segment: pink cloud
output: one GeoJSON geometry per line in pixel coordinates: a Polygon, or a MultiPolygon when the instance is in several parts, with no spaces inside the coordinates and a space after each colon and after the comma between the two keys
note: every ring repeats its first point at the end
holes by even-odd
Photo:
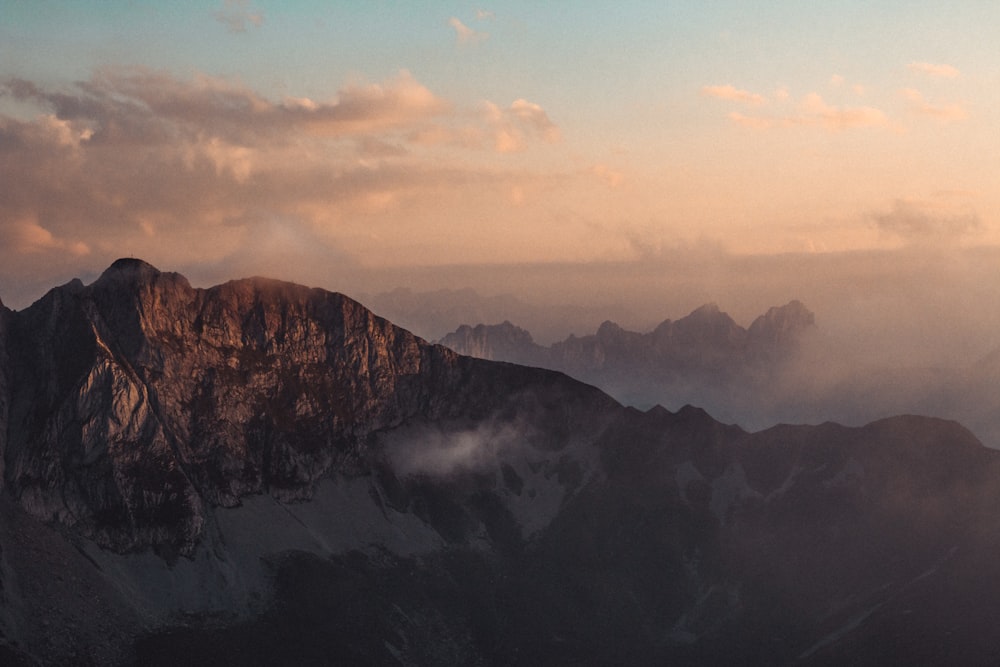
{"type": "Polygon", "coordinates": [[[764,97],[760,95],[746,90],[742,90],[728,84],[724,85],[704,86],[701,90],[702,94],[706,96],[725,100],[741,102],[753,106],[757,106],[762,104],[766,101],[764,97]]]}
{"type": "Polygon", "coordinates": [[[935,78],[956,78],[960,76],[959,70],[951,65],[943,64],[937,64],[925,62],[912,62],[907,65],[909,70],[935,78]]]}
{"type": "Polygon", "coordinates": [[[961,105],[953,104],[936,105],[927,101],[919,91],[911,88],[900,90],[901,95],[909,102],[911,110],[917,113],[934,118],[944,123],[961,121],[967,119],[967,113],[961,105]]]}

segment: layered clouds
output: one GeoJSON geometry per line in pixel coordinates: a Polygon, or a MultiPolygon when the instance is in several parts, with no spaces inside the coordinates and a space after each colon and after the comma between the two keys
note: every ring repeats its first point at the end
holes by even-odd
{"type": "MultiPolygon", "coordinates": [[[[520,98],[506,105],[486,101],[465,109],[441,97],[404,70],[382,82],[350,81],[328,101],[291,96],[276,100],[237,82],[200,74],[187,78],[142,68],[105,68],[73,86],[47,87],[22,79],[9,79],[0,86],[0,95],[33,113],[0,116],[0,176],[6,184],[0,197],[0,251],[4,267],[40,271],[44,262],[77,263],[84,256],[97,265],[127,253],[172,265],[229,260],[242,253],[265,254],[260,238],[284,239],[287,244],[323,247],[341,262],[400,262],[398,245],[418,230],[404,226],[423,224],[435,208],[459,192],[504,202],[520,181],[538,182],[531,170],[530,153],[559,143],[559,129],[539,104],[520,98]]],[[[428,236],[448,234],[449,229],[427,227],[428,236]]]]}

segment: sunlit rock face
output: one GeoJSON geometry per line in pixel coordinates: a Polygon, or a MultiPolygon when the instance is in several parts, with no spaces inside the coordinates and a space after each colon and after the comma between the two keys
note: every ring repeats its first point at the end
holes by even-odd
{"type": "MultiPolygon", "coordinates": [[[[20,312],[0,310],[0,414],[5,486],[0,499],[0,662],[12,664],[601,664],[988,664],[1000,647],[990,627],[1000,611],[1000,458],[957,423],[915,416],[894,417],[861,427],[780,425],[754,434],[719,422],[699,407],[627,409],[601,392],[558,372],[468,358],[415,337],[339,294],[256,278],[202,290],[137,260],[121,260],[90,285],[71,281],[20,312]],[[961,624],[940,619],[940,609],[962,609],[961,624]]],[[[751,335],[710,306],[656,334],[683,344],[744,345],[751,335]]],[[[750,326],[758,338],[777,343],[811,318],[792,303],[750,326]]],[[[608,324],[596,337],[623,348],[638,337],[608,324]]]]}
{"type": "Polygon", "coordinates": [[[169,545],[189,554],[202,531],[205,505],[235,506],[243,495],[266,492],[286,500],[309,498],[318,479],[332,472],[355,472],[368,464],[367,437],[417,416],[433,421],[460,415],[483,414],[524,380],[500,368],[488,376],[472,372],[482,364],[429,344],[377,317],[343,295],[262,279],[236,281],[207,290],[193,289],[181,275],[161,272],[138,260],[119,260],[89,287],[76,282],[54,289],[33,306],[10,317],[11,409],[15,426],[6,454],[9,489],[33,516],[74,527],[103,545],[120,551],[150,545],[169,545]]]}

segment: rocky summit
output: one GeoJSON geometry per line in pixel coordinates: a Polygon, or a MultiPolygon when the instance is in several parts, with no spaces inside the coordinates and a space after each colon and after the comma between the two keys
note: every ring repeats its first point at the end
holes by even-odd
{"type": "MultiPolygon", "coordinates": [[[[0,462],[0,663],[21,665],[326,664],[338,665],[994,664],[1000,656],[992,621],[1000,612],[1000,458],[955,422],[905,415],[860,427],[779,425],[754,434],[719,422],[699,408],[635,410],[560,372],[466,357],[415,337],[340,294],[255,277],[202,290],[138,260],[118,260],[95,283],[68,282],[20,312],[0,307],[0,462]]],[[[800,303],[767,314],[746,332],[707,309],[656,334],[686,346],[706,337],[738,346],[750,335],[779,344],[809,318],[800,303]]],[[[597,338],[615,340],[625,335],[608,325],[597,338]]]]}

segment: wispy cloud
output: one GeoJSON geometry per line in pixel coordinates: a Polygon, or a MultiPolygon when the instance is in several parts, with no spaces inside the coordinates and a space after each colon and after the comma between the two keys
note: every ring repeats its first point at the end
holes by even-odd
{"type": "Polygon", "coordinates": [[[867,106],[838,106],[829,104],[816,92],[806,95],[794,110],[787,114],[764,115],[750,115],[739,112],[731,112],[728,117],[738,125],[751,129],[762,130],[785,127],[817,127],[832,131],[885,126],[889,123],[887,115],[879,109],[867,106]]]}
{"type": "Polygon", "coordinates": [[[944,123],[961,121],[967,118],[967,111],[960,104],[933,104],[927,101],[918,90],[910,88],[900,90],[900,94],[907,100],[911,109],[917,113],[934,118],[944,123]]]}
{"type": "Polygon", "coordinates": [[[231,33],[246,33],[249,27],[260,27],[264,21],[263,14],[258,10],[247,0],[225,0],[222,8],[215,11],[213,15],[216,20],[224,24],[231,33]]]}
{"type": "Polygon", "coordinates": [[[51,250],[66,251],[75,256],[82,256],[90,253],[90,247],[83,241],[64,238],[58,238],[49,230],[40,225],[36,220],[26,218],[11,221],[7,224],[0,226],[0,235],[5,245],[10,247],[17,253],[30,255],[43,253],[51,250]]]}
{"type": "Polygon", "coordinates": [[[702,87],[701,91],[703,95],[719,99],[744,103],[753,106],[761,105],[765,103],[765,99],[762,95],[745,90],[739,89],[731,85],[727,84],[725,85],[714,85],[702,87]]]}
{"type": "Polygon", "coordinates": [[[960,71],[953,66],[946,64],[939,64],[924,62],[912,62],[907,65],[908,70],[934,78],[956,78],[960,76],[960,71]]]}
{"type": "Polygon", "coordinates": [[[457,42],[462,45],[479,43],[489,38],[489,33],[477,31],[465,25],[462,21],[455,17],[451,17],[447,23],[455,30],[457,42]]]}
{"type": "Polygon", "coordinates": [[[980,217],[975,213],[967,210],[953,211],[929,203],[904,200],[896,200],[889,211],[871,213],[870,218],[873,226],[880,231],[891,234],[911,243],[934,242],[955,242],[969,235],[980,231],[982,224],[980,217]]]}
{"type": "Polygon", "coordinates": [[[493,11],[480,8],[476,12],[476,18],[481,21],[486,20],[495,20],[497,15],[493,11]]]}
{"type": "Polygon", "coordinates": [[[839,130],[878,126],[887,124],[887,117],[885,113],[877,108],[866,106],[855,107],[828,105],[818,93],[811,93],[805,96],[801,105],[801,115],[793,119],[797,123],[807,125],[819,125],[829,130],[839,130]]]}

